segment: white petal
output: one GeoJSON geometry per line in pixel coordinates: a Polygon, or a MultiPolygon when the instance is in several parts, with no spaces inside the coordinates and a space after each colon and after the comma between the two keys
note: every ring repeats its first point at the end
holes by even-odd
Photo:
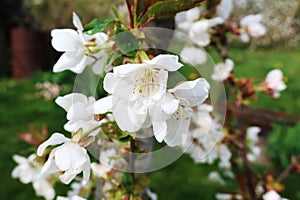
{"type": "Polygon", "coordinates": [[[80,19],[76,13],[74,11],[73,14],[73,24],[77,29],[77,30],[81,32],[82,30],[83,32],[83,27],[80,19]]]}
{"type": "Polygon", "coordinates": [[[120,77],[119,76],[115,76],[115,74],[113,73],[107,73],[104,78],[103,85],[105,91],[111,94],[115,93],[115,90],[120,80],[120,77]]]}
{"type": "Polygon", "coordinates": [[[78,102],[83,102],[81,103],[87,104],[88,102],[87,97],[85,95],[78,93],[71,93],[61,97],[61,96],[59,97],[55,100],[56,104],[57,104],[68,112],[72,105],[78,102]]]}
{"type": "Polygon", "coordinates": [[[279,194],[275,191],[273,190],[271,190],[269,191],[262,196],[263,198],[263,200],[281,200],[281,198],[279,194]]]}
{"type": "Polygon", "coordinates": [[[54,157],[55,151],[54,149],[50,154],[47,160],[42,168],[40,173],[39,178],[41,178],[48,175],[48,174],[52,174],[53,173],[58,172],[60,171],[56,164],[55,163],[54,157]]]}
{"type": "Polygon", "coordinates": [[[222,0],[220,4],[218,5],[217,10],[217,16],[221,17],[226,20],[228,19],[232,11],[234,6],[233,4],[233,0],[222,0]]]}
{"type": "Polygon", "coordinates": [[[97,114],[103,114],[112,110],[113,103],[112,100],[113,102],[113,97],[111,96],[107,96],[109,97],[105,97],[101,99],[100,99],[94,103],[94,113],[97,114]]]}
{"type": "Polygon", "coordinates": [[[132,73],[140,70],[147,67],[147,65],[145,64],[123,64],[125,65],[121,65],[113,68],[114,73],[119,76],[125,76],[127,75],[132,76],[132,73]]]}
{"type": "Polygon", "coordinates": [[[90,161],[88,156],[88,161],[84,163],[86,164],[83,165],[83,180],[82,184],[84,185],[87,184],[90,178],[90,173],[91,169],[90,168],[91,166],[90,161]]]}
{"type": "Polygon", "coordinates": [[[51,31],[52,41],[52,46],[53,46],[55,50],[62,52],[70,51],[72,52],[76,52],[78,48],[82,48],[83,50],[83,44],[81,41],[80,37],[76,31],[71,29],[55,29],[51,31]]]}
{"type": "Polygon", "coordinates": [[[76,176],[79,172],[79,170],[70,170],[66,171],[61,175],[59,177],[62,183],[67,184],[69,184],[76,176]]]}
{"type": "Polygon", "coordinates": [[[67,52],[63,54],[56,63],[53,68],[53,72],[60,72],[65,70],[69,70],[74,71],[75,68],[76,72],[76,73],[80,73],[84,70],[82,69],[86,66],[79,66],[83,68],[81,69],[80,70],[78,66],[76,69],[76,66],[84,60],[85,62],[86,57],[83,53],[80,55],[79,56],[77,52],[67,52]]]}
{"type": "Polygon", "coordinates": [[[67,138],[62,134],[58,133],[54,133],[51,137],[40,145],[37,150],[37,154],[38,156],[42,156],[46,148],[51,145],[56,145],[70,141],[71,140],[67,138]]]}
{"type": "Polygon", "coordinates": [[[147,114],[148,113],[138,114],[123,101],[122,100],[118,102],[117,102],[113,109],[113,115],[119,127],[124,131],[135,132],[139,130],[145,121],[147,114]]]}
{"type": "Polygon", "coordinates": [[[65,148],[66,142],[65,144],[57,148],[54,155],[55,157],[55,162],[57,166],[60,170],[60,171],[64,171],[70,168],[71,164],[71,158],[70,151],[73,149],[65,148]]]}
{"type": "Polygon", "coordinates": [[[162,142],[165,137],[167,133],[167,123],[165,122],[152,122],[154,135],[156,139],[158,142],[162,142]]]}
{"type": "Polygon", "coordinates": [[[22,156],[16,155],[17,154],[13,155],[13,160],[19,164],[27,163],[28,162],[27,158],[26,158],[22,156]]]}
{"type": "Polygon", "coordinates": [[[169,90],[171,92],[176,94],[176,96],[180,97],[188,101],[190,106],[192,107],[200,104],[204,102],[204,100],[206,100],[208,96],[210,86],[208,82],[204,79],[203,78],[199,78],[193,81],[187,81],[180,84],[169,90]]]}
{"type": "Polygon", "coordinates": [[[207,59],[207,55],[206,54],[202,49],[194,47],[186,47],[181,51],[180,56],[181,58],[184,62],[189,63],[193,65],[200,65],[205,63],[207,59]]]}
{"type": "Polygon", "coordinates": [[[180,63],[179,62],[178,56],[174,55],[165,54],[163,55],[159,55],[155,57],[151,60],[144,60],[144,62],[155,67],[155,68],[164,69],[170,71],[176,71],[184,65],[180,63]]]}

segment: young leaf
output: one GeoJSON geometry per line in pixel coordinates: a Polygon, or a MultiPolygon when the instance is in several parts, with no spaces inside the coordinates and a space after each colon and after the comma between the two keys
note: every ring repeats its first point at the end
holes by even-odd
{"type": "Polygon", "coordinates": [[[148,20],[152,18],[159,19],[171,18],[175,16],[177,13],[183,11],[188,10],[200,4],[206,0],[192,0],[186,1],[188,0],[165,0],[163,1],[154,1],[154,3],[148,8],[146,12],[141,18],[139,22],[140,25],[144,23],[148,20]]]}
{"type": "Polygon", "coordinates": [[[124,189],[125,189],[127,193],[131,193],[132,192],[132,188],[133,180],[131,174],[127,172],[124,172],[121,178],[121,184],[124,189]]]}
{"type": "Polygon", "coordinates": [[[88,34],[92,35],[99,32],[103,32],[107,26],[109,24],[115,22],[115,19],[109,18],[108,18],[103,21],[98,20],[100,19],[95,19],[90,22],[90,23],[85,26],[83,32],[87,33],[88,34]]]}
{"type": "Polygon", "coordinates": [[[135,37],[132,32],[121,29],[118,29],[117,32],[118,33],[115,37],[115,41],[116,45],[122,53],[130,57],[134,56],[139,49],[139,46],[137,41],[135,37]]]}

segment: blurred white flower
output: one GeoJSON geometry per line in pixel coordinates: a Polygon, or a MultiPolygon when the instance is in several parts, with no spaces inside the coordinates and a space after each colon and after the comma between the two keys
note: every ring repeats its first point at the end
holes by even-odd
{"type": "Polygon", "coordinates": [[[79,173],[83,172],[83,184],[85,184],[89,181],[90,173],[90,159],[85,148],[81,147],[78,143],[74,142],[70,139],[59,133],[54,133],[51,137],[39,146],[37,150],[37,155],[42,156],[46,148],[51,145],[56,145],[63,144],[57,147],[52,150],[50,154],[48,159],[44,165],[41,171],[41,175],[47,174],[51,174],[59,172],[63,172],[59,176],[60,180],[65,184],[69,184],[79,173]]]}
{"type": "Polygon", "coordinates": [[[223,18],[224,20],[228,20],[228,17],[229,19],[231,13],[233,10],[234,5],[233,4],[233,0],[221,0],[220,4],[217,7],[216,17],[217,16],[223,18]]]}
{"type": "Polygon", "coordinates": [[[214,70],[212,75],[211,78],[216,81],[223,81],[227,79],[230,75],[230,74],[234,67],[234,62],[230,59],[226,59],[224,63],[219,63],[214,66],[214,70]]]}
{"type": "Polygon", "coordinates": [[[87,200],[84,198],[76,195],[74,196],[68,197],[58,196],[56,200],[87,200]]]}
{"type": "Polygon", "coordinates": [[[146,188],[146,193],[150,200],[157,200],[158,198],[157,194],[150,190],[150,188],[146,188]]]}
{"type": "Polygon", "coordinates": [[[218,200],[234,200],[232,199],[237,200],[243,200],[243,199],[242,195],[236,194],[219,193],[218,193],[215,195],[216,200],[217,199],[218,200]]]}
{"type": "Polygon", "coordinates": [[[54,199],[55,195],[55,191],[53,187],[46,179],[42,178],[37,178],[33,183],[33,187],[35,190],[37,196],[43,196],[45,199],[50,200],[54,199]]]}
{"type": "Polygon", "coordinates": [[[262,196],[263,198],[263,200],[289,200],[285,198],[281,198],[281,196],[276,192],[277,191],[271,190],[269,191],[262,196]]]}
{"type": "Polygon", "coordinates": [[[283,75],[282,71],[278,69],[273,69],[275,70],[270,71],[267,75],[264,82],[264,90],[269,93],[272,98],[276,98],[280,97],[280,92],[286,89],[286,85],[285,84],[282,80],[283,79],[283,75]]]}
{"type": "Polygon", "coordinates": [[[222,185],[226,184],[225,183],[225,182],[220,175],[220,174],[214,171],[212,172],[210,172],[208,176],[208,180],[212,181],[213,182],[218,183],[222,185]]]}
{"type": "Polygon", "coordinates": [[[259,127],[249,127],[246,132],[246,136],[247,144],[248,147],[250,152],[247,155],[248,160],[253,162],[254,161],[259,157],[261,153],[261,149],[258,145],[259,139],[258,135],[261,130],[259,127]]]}
{"type": "Polygon", "coordinates": [[[196,111],[193,115],[191,123],[190,132],[184,135],[182,146],[184,152],[189,153],[196,163],[205,163],[212,164],[215,160],[220,159],[219,166],[221,169],[228,170],[230,169],[231,165],[230,161],[232,154],[226,145],[221,143],[225,135],[221,130],[221,126],[210,114],[212,108],[209,106],[204,106],[205,104],[198,107],[198,111],[196,111]]]}
{"type": "MultiPolygon", "coordinates": [[[[178,62],[178,57],[173,55],[159,55],[150,60],[145,60],[140,64],[126,64],[113,68],[113,73],[107,73],[104,79],[104,88],[108,93],[112,94],[110,103],[113,115],[117,123],[122,130],[133,132],[137,131],[144,125],[148,112],[149,107],[162,99],[166,91],[168,75],[168,71],[175,71],[182,67],[182,64],[178,62]]],[[[98,106],[101,104],[95,104],[95,111],[102,109],[98,106]]]]}
{"type": "Polygon", "coordinates": [[[55,196],[55,192],[52,185],[47,181],[48,177],[46,176],[40,176],[40,174],[42,167],[39,163],[35,161],[36,157],[36,154],[32,154],[27,158],[18,155],[14,155],[13,158],[19,165],[12,170],[12,177],[15,178],[19,178],[21,182],[25,184],[32,183],[35,190],[37,196],[43,196],[45,199],[50,200],[54,198],[55,196]]]}
{"type": "Polygon", "coordinates": [[[13,169],[12,173],[12,177],[15,178],[19,178],[22,183],[27,184],[35,180],[37,175],[39,174],[39,170],[37,169],[37,165],[34,169],[33,163],[36,157],[36,155],[35,154],[31,154],[28,158],[26,158],[22,156],[17,155],[13,155],[13,158],[16,163],[18,163],[18,166],[13,169]]]}
{"type": "Polygon", "coordinates": [[[220,18],[222,17],[218,17],[211,19],[205,19],[199,20],[200,16],[200,8],[196,7],[191,9],[190,10],[178,13],[175,17],[175,20],[177,25],[180,30],[188,34],[195,43],[200,46],[207,46],[210,42],[210,28],[217,25],[224,23],[224,19],[220,18]]]}
{"type": "Polygon", "coordinates": [[[184,62],[189,63],[192,65],[197,66],[195,65],[200,65],[205,63],[207,59],[207,56],[205,51],[199,48],[193,47],[186,47],[181,51],[180,56],[181,58],[184,62]]]}
{"type": "Polygon", "coordinates": [[[51,31],[52,41],[52,45],[54,49],[60,52],[64,52],[57,62],[54,66],[53,71],[56,72],[60,72],[66,70],[70,70],[76,73],[80,73],[84,70],[87,65],[93,65],[93,70],[96,74],[100,74],[104,67],[104,63],[108,55],[101,49],[105,48],[106,43],[108,36],[104,33],[97,33],[93,35],[88,35],[83,33],[83,27],[79,18],[74,12],[73,14],[73,23],[77,30],[77,31],[70,29],[55,29],[51,31]]]}
{"type": "Polygon", "coordinates": [[[255,15],[248,15],[241,19],[240,24],[241,28],[240,29],[240,39],[244,42],[249,42],[251,37],[255,38],[260,37],[266,34],[267,31],[265,26],[262,24],[261,23],[263,16],[262,14],[257,14],[255,15]]]}

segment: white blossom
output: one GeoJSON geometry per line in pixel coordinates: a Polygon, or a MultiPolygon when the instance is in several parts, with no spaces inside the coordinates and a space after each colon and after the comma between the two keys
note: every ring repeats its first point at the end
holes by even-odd
{"type": "Polygon", "coordinates": [[[254,38],[260,37],[266,34],[267,31],[265,26],[262,24],[261,23],[263,16],[262,14],[258,14],[254,15],[248,15],[241,19],[240,24],[241,28],[240,29],[240,39],[244,42],[249,42],[249,41],[251,37],[254,38]]]}
{"type": "Polygon", "coordinates": [[[46,176],[40,176],[40,174],[42,167],[36,160],[35,162],[36,156],[35,154],[32,154],[27,158],[18,155],[14,155],[13,158],[19,165],[12,170],[12,177],[15,178],[19,178],[21,182],[25,184],[32,183],[35,190],[37,196],[43,196],[45,199],[50,200],[54,198],[55,196],[55,192],[52,185],[47,181],[48,177],[46,176]]]}
{"type": "Polygon", "coordinates": [[[189,63],[195,66],[198,65],[204,64],[207,60],[207,56],[205,51],[199,48],[193,47],[186,47],[181,51],[180,56],[181,58],[184,62],[189,63]]]}
{"type": "Polygon", "coordinates": [[[233,200],[231,199],[238,200],[243,200],[243,199],[242,195],[236,194],[219,193],[218,193],[215,195],[216,200],[217,199],[218,200],[233,200]]]}
{"type": "Polygon", "coordinates": [[[229,19],[231,13],[233,10],[234,5],[233,4],[233,0],[221,0],[220,4],[217,6],[217,10],[216,15],[224,19],[224,20],[228,20],[228,17],[229,19]]]}
{"type": "MultiPolygon", "coordinates": [[[[107,73],[104,79],[104,88],[108,93],[112,94],[110,98],[110,103],[106,102],[110,107],[111,105],[113,115],[117,123],[122,130],[133,132],[137,131],[144,125],[148,113],[149,107],[162,99],[166,92],[168,75],[168,71],[176,71],[183,65],[178,62],[178,57],[173,55],[159,55],[151,60],[145,60],[140,64],[127,64],[115,67],[113,73],[107,73]]],[[[101,111],[100,103],[95,104],[95,111],[101,111]]],[[[103,98],[98,101],[103,101],[103,98]]]]}
{"type": "Polygon", "coordinates": [[[190,10],[178,13],[175,17],[175,20],[177,25],[180,30],[188,34],[188,35],[197,45],[202,46],[207,46],[210,42],[210,29],[215,26],[224,23],[224,19],[220,17],[218,17],[210,19],[203,19],[199,20],[200,16],[200,9],[196,7],[191,9],[190,10]]]}
{"type": "Polygon", "coordinates": [[[250,152],[247,155],[248,160],[253,162],[254,161],[259,157],[261,153],[261,149],[258,145],[259,139],[258,135],[261,130],[259,127],[249,127],[246,132],[246,138],[248,147],[250,152]]]}
{"type": "Polygon", "coordinates": [[[56,200],[87,200],[85,198],[75,195],[76,196],[68,197],[58,196],[56,200]]]}
{"type": "Polygon", "coordinates": [[[234,67],[234,62],[230,59],[226,59],[224,63],[219,63],[214,66],[214,70],[212,75],[211,78],[216,81],[222,81],[226,80],[229,76],[234,67]]]}
{"type": "MultiPolygon", "coordinates": [[[[105,121],[105,120],[98,122],[94,120],[94,108],[95,98],[91,96],[90,97],[86,97],[85,95],[78,93],[72,93],[61,97],[61,96],[56,99],[55,102],[67,112],[67,116],[66,117],[69,121],[64,125],[64,129],[70,132],[75,132],[82,128],[83,132],[85,132],[91,130],[95,128],[105,121]]],[[[98,112],[102,114],[108,111],[111,108],[104,108],[106,109],[102,112],[98,112]]],[[[95,130],[95,131],[90,134],[96,134],[98,130],[95,130]]],[[[103,111],[103,103],[101,107],[103,111]]]]}
{"type": "Polygon", "coordinates": [[[269,191],[262,196],[263,198],[263,200],[289,200],[285,198],[282,198],[275,190],[271,190],[269,191]]]}
{"type": "Polygon", "coordinates": [[[220,174],[214,171],[212,172],[210,172],[208,176],[208,180],[212,181],[213,182],[218,183],[222,185],[226,184],[225,183],[225,182],[220,175],[220,174]]]}
{"type": "Polygon", "coordinates": [[[63,144],[57,147],[52,150],[50,154],[48,159],[44,165],[41,171],[41,175],[47,174],[51,174],[59,172],[63,172],[59,177],[61,181],[65,184],[69,184],[79,173],[83,172],[83,184],[85,184],[89,181],[90,173],[90,160],[88,155],[86,149],[82,147],[77,143],[59,133],[54,133],[51,137],[39,146],[37,150],[37,155],[42,156],[46,148],[51,145],[56,145],[63,144]]]}
{"type": "Polygon", "coordinates": [[[271,97],[276,98],[280,97],[280,92],[286,89],[286,86],[284,82],[282,81],[283,77],[282,71],[278,69],[273,69],[275,70],[270,71],[267,75],[264,82],[264,86],[266,91],[270,93],[271,97]]]}
{"type": "Polygon", "coordinates": [[[83,27],[79,18],[74,12],[73,14],[73,23],[77,30],[69,29],[56,29],[52,30],[51,34],[52,38],[52,45],[56,50],[60,52],[64,52],[57,62],[54,66],[53,71],[56,72],[60,72],[66,70],[70,70],[76,73],[80,73],[84,70],[87,65],[93,65],[93,70],[96,74],[100,74],[102,72],[107,55],[104,51],[100,50],[105,47],[108,36],[104,33],[97,33],[93,35],[88,35],[83,33],[83,27]]]}

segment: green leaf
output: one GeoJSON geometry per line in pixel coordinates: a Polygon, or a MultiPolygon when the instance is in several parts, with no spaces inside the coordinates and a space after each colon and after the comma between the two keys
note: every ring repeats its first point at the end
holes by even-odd
{"type": "Polygon", "coordinates": [[[116,45],[122,53],[130,57],[134,56],[139,49],[139,46],[137,41],[135,37],[131,31],[129,31],[118,28],[116,32],[117,32],[116,36],[115,37],[115,41],[116,45]]]}
{"type": "Polygon", "coordinates": [[[152,18],[159,19],[171,18],[175,16],[178,12],[185,11],[197,6],[206,0],[165,0],[163,1],[153,1],[153,4],[148,8],[146,12],[141,18],[139,22],[140,25],[144,23],[148,20],[152,18]]]}
{"type": "Polygon", "coordinates": [[[108,18],[103,21],[98,20],[100,19],[95,19],[90,22],[90,23],[85,26],[83,32],[84,32],[91,35],[99,32],[103,32],[107,26],[107,25],[116,21],[117,20],[110,18],[108,18]]]}
{"type": "Polygon", "coordinates": [[[121,178],[121,183],[122,187],[126,190],[127,193],[131,193],[132,191],[133,178],[132,177],[130,173],[126,172],[124,172],[121,178]]]}

